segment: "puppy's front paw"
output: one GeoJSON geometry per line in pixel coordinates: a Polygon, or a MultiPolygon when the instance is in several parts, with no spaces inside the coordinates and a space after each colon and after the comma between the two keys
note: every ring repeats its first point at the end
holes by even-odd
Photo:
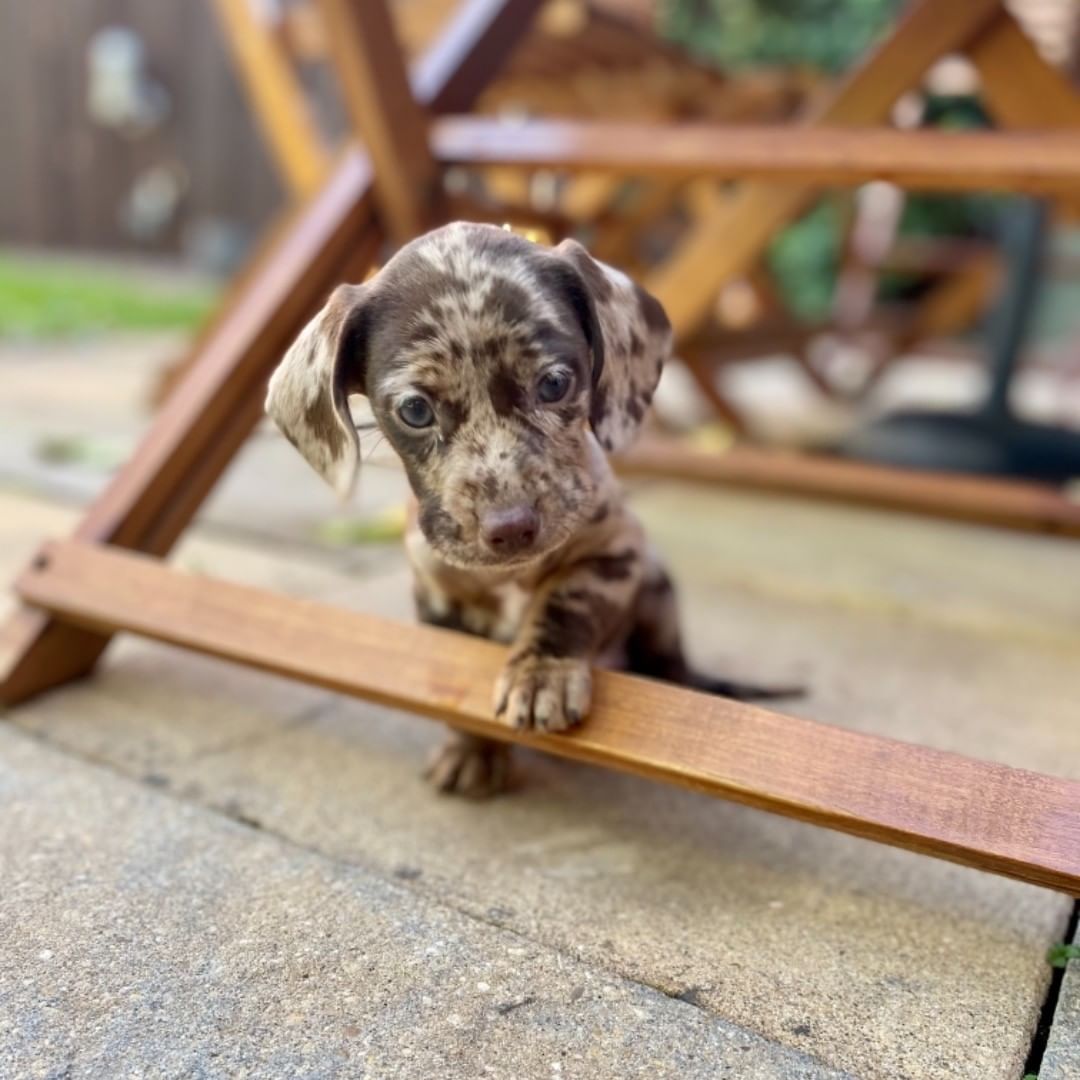
{"type": "Polygon", "coordinates": [[[589,708],[591,696],[591,673],[589,663],[580,659],[537,656],[512,657],[496,683],[495,702],[496,715],[515,728],[554,732],[565,731],[579,723],[589,708]]]}
{"type": "Polygon", "coordinates": [[[438,791],[474,798],[487,798],[504,792],[511,787],[510,747],[502,743],[461,732],[452,732],[444,744],[436,751],[425,772],[425,776],[438,791]]]}

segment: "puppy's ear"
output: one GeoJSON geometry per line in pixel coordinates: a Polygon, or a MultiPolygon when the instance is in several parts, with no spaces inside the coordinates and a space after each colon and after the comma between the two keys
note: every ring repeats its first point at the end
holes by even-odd
{"type": "Polygon", "coordinates": [[[575,271],[584,298],[575,304],[593,352],[593,388],[590,420],[598,440],[607,451],[617,451],[629,445],[640,426],[670,352],[672,340],[671,326],[660,303],[620,272],[592,258],[581,244],[567,239],[555,248],[555,254],[575,271]]]}
{"type": "Polygon", "coordinates": [[[369,286],[341,285],[335,290],[322,310],[307,325],[286,354],[270,380],[265,410],[282,432],[343,499],[351,493],[359,466],[359,442],[348,404],[349,393],[363,390],[369,286]]]}

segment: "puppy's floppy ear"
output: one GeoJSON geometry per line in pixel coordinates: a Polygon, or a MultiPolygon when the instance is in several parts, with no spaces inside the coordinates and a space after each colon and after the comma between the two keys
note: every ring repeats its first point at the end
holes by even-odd
{"type": "Polygon", "coordinates": [[[334,290],[324,308],[306,326],[286,354],[270,380],[265,410],[282,432],[344,500],[352,491],[359,465],[359,442],[347,401],[349,393],[362,390],[365,372],[366,330],[369,287],[343,285],[334,290]]]}
{"type": "Polygon", "coordinates": [[[589,311],[584,316],[583,328],[593,350],[593,392],[590,421],[598,440],[606,450],[617,451],[629,445],[641,424],[671,350],[672,336],[670,324],[659,302],[622,273],[592,258],[583,246],[572,240],[565,240],[554,249],[557,256],[573,268],[584,292],[589,311]]]}

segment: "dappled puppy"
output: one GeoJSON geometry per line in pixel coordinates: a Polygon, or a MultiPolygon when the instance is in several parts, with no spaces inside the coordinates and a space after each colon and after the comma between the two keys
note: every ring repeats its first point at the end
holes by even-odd
{"type": "MultiPolygon", "coordinates": [[[[573,240],[550,250],[493,226],[459,223],[433,231],[402,248],[368,284],[339,287],[291,348],[271,380],[266,410],[301,453],[344,498],[352,489],[359,465],[359,441],[348,406],[349,393],[366,394],[379,427],[401,457],[416,499],[406,539],[421,620],[508,643],[512,651],[494,692],[494,713],[512,726],[554,732],[566,730],[586,716],[591,694],[591,665],[599,663],[736,697],[768,696],[771,692],[694,673],[683,654],[671,581],[646,545],[643,529],[624,504],[605,454],[629,443],[645,415],[671,347],[671,329],[659,302],[620,273],[598,262],[573,240]]],[[[508,782],[508,747],[455,732],[429,771],[439,788],[474,795],[493,794],[508,782]]]]}

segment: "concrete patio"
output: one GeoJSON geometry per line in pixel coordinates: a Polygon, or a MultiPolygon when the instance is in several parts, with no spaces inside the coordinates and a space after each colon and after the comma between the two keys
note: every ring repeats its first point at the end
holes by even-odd
{"type": "MultiPolygon", "coordinates": [[[[53,692],[4,715],[0,748],[0,1077],[202,1077],[807,1078],[1020,1080],[1036,1042],[1040,1080],[1080,1078],[1080,968],[1066,972],[1048,1035],[1035,1035],[1052,983],[1047,950],[1066,936],[1075,905],[1063,896],[692,794],[531,754],[519,754],[520,791],[493,804],[436,798],[418,776],[440,733],[430,722],[133,639],[116,641],[94,679],[53,692]]],[[[739,676],[806,681],[812,692],[790,710],[822,720],[1067,776],[1080,777],[1080,547],[1073,542],[842,507],[653,483],[635,487],[632,498],[684,587],[688,636],[699,661],[739,676]]],[[[168,340],[0,351],[0,579],[8,582],[43,538],[65,534],[108,472],[99,459],[122,455],[145,420],[138,400],[152,363],[177,345],[168,340]],[[78,436],[97,448],[99,461],[43,461],[43,441],[78,436]]],[[[267,433],[253,439],[174,559],[187,568],[392,616],[409,617],[408,574],[396,543],[330,548],[317,535],[334,502],[285,442],[267,433]]],[[[366,470],[357,512],[395,506],[404,494],[400,474],[381,464],[366,470]]]]}

